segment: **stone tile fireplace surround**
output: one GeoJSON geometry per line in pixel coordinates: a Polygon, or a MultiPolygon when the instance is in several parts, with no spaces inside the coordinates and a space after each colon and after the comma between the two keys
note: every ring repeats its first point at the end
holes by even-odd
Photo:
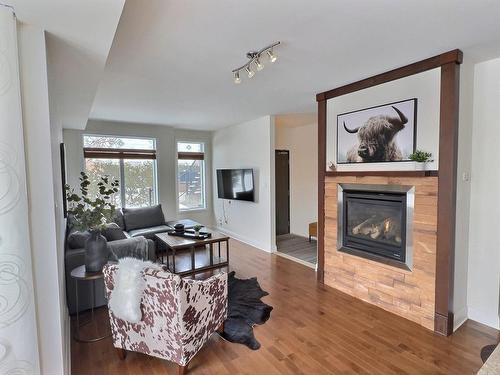
{"type": "Polygon", "coordinates": [[[334,176],[325,178],[325,251],[324,280],[325,284],[415,322],[434,331],[436,269],[437,214],[438,192],[438,177],[334,176]],[[338,250],[338,200],[339,184],[356,184],[398,186],[414,186],[414,207],[412,233],[413,259],[411,269],[405,269],[338,250]]]}
{"type": "MultiPolygon", "coordinates": [[[[455,322],[454,309],[460,309],[465,302],[462,294],[455,291],[455,241],[457,202],[457,166],[459,121],[460,65],[463,60],[463,53],[456,49],[323,92],[316,94],[318,106],[318,268],[317,277],[319,281],[413,321],[439,334],[447,336],[452,334],[455,322]],[[334,165],[327,164],[327,141],[329,135],[327,127],[327,103],[336,98],[419,74],[436,68],[440,68],[439,97],[439,121],[432,120],[438,130],[437,164],[431,171],[400,171],[381,168],[363,170],[362,166],[354,171],[337,171],[334,165]],[[406,270],[337,250],[337,197],[339,184],[378,184],[415,186],[415,204],[412,234],[413,238],[413,266],[406,270]]],[[[420,147],[418,136],[416,147],[420,147]]]]}

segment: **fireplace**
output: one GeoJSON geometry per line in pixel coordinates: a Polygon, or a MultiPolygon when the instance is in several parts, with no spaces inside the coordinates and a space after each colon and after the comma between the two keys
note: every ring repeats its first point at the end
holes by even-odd
{"type": "Polygon", "coordinates": [[[392,265],[409,270],[412,268],[412,231],[414,196],[414,186],[387,185],[339,184],[338,199],[338,250],[344,252],[392,265]]]}

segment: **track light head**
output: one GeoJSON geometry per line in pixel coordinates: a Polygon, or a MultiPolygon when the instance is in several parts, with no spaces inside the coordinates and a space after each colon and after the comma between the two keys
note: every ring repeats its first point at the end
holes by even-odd
{"type": "Polygon", "coordinates": [[[234,72],[234,83],[236,84],[240,84],[241,82],[240,74],[239,71],[235,71],[237,72],[234,72]]]}
{"type": "Polygon", "coordinates": [[[247,65],[245,69],[248,75],[248,78],[252,78],[255,74],[256,73],[252,70],[250,70],[252,69],[248,66],[247,65]]]}
{"type": "Polygon", "coordinates": [[[260,71],[264,69],[264,66],[260,61],[258,57],[256,59],[255,57],[255,62],[257,70],[260,71]]]}
{"type": "Polygon", "coordinates": [[[277,56],[275,54],[274,55],[272,50],[268,50],[267,53],[269,57],[270,62],[273,63],[277,60],[277,56]]]}

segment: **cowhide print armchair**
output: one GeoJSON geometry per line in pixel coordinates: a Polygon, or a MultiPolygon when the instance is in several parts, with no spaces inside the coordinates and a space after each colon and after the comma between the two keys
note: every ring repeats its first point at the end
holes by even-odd
{"type": "MultiPolygon", "coordinates": [[[[141,301],[142,320],[137,324],[128,322],[117,318],[109,310],[113,342],[120,358],[125,359],[127,351],[133,351],[146,354],[177,363],[179,367],[179,374],[185,374],[189,362],[207,341],[213,333],[222,329],[227,316],[227,273],[221,273],[202,281],[183,279],[178,276],[167,271],[149,268],[143,272],[147,285],[141,301]]],[[[105,284],[108,301],[113,289],[114,279],[118,266],[109,264],[104,267],[105,284]]]]}

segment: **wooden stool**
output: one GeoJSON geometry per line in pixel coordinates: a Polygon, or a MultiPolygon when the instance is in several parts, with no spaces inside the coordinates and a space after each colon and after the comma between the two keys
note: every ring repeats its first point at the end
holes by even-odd
{"type": "Polygon", "coordinates": [[[312,237],[317,238],[317,222],[314,222],[309,224],[309,242],[311,242],[312,237]]]}

